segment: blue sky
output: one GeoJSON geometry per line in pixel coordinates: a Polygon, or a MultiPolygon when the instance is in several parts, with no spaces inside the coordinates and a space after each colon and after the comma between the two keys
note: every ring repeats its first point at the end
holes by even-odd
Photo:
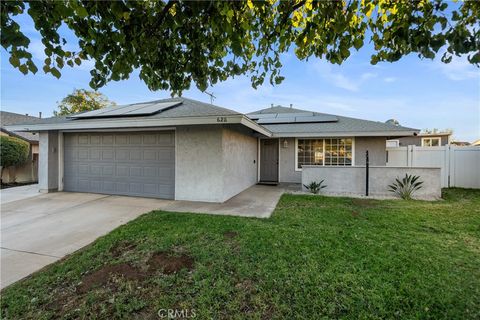
{"type": "MultiPolygon", "coordinates": [[[[366,47],[355,53],[341,66],[332,65],[319,59],[312,58],[307,61],[299,61],[292,52],[282,56],[283,66],[282,73],[286,78],[281,85],[273,86],[267,83],[256,90],[251,87],[249,78],[236,77],[206,90],[216,96],[215,104],[242,112],[247,112],[268,107],[273,103],[287,106],[291,103],[297,108],[379,121],[395,118],[403,125],[420,129],[430,128],[453,129],[455,140],[472,141],[480,138],[480,69],[469,64],[465,58],[458,58],[448,65],[439,61],[421,60],[415,55],[408,56],[395,63],[380,63],[375,66],[369,65],[370,48],[366,47]]],[[[36,75],[30,74],[25,76],[9,65],[7,52],[2,47],[1,54],[1,110],[36,115],[41,111],[44,116],[51,116],[58,102],[75,88],[89,88],[91,62],[76,68],[64,67],[60,80],[45,74],[41,70],[44,55],[40,38],[29,18],[24,16],[17,19],[23,31],[32,39],[30,46],[40,70],[36,75]]],[[[134,72],[128,80],[111,83],[99,90],[118,104],[132,103],[170,97],[169,91],[151,92],[134,72]]],[[[182,95],[209,103],[210,97],[194,88],[182,95]]],[[[66,34],[67,40],[74,45],[75,41],[71,35],[66,34]]]]}

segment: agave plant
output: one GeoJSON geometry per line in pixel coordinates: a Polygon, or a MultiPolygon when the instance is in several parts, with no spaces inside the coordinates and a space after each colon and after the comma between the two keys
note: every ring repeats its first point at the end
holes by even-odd
{"type": "Polygon", "coordinates": [[[419,181],[420,177],[418,176],[406,174],[404,178],[400,180],[397,176],[394,183],[389,186],[389,191],[393,192],[403,199],[408,200],[412,199],[412,196],[414,192],[422,188],[423,181],[419,181]]]}
{"type": "Polygon", "coordinates": [[[320,190],[327,187],[326,185],[323,185],[324,180],[319,181],[321,182],[317,182],[313,181],[309,183],[311,184],[305,185],[304,183],[304,187],[312,193],[314,194],[318,194],[320,190]]]}

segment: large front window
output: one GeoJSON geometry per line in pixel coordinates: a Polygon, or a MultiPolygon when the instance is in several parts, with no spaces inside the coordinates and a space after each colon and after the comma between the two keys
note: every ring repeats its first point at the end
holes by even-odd
{"type": "Polygon", "coordinates": [[[328,138],[326,139],[298,139],[297,158],[297,169],[301,169],[303,165],[328,165],[351,166],[353,157],[352,152],[352,147],[353,143],[351,138],[328,138]]]}

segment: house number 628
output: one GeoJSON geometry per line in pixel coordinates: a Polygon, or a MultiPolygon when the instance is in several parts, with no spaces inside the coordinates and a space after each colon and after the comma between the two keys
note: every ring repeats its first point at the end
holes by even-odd
{"type": "Polygon", "coordinates": [[[217,117],[217,122],[227,122],[227,117],[217,117]]]}

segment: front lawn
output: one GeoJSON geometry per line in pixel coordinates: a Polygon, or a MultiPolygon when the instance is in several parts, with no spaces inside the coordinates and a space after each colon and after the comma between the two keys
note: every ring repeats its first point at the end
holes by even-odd
{"type": "Polygon", "coordinates": [[[294,195],[283,195],[272,218],[263,220],[235,217],[173,213],[157,211],[149,213],[115,230],[86,248],[30,277],[2,291],[1,310],[2,319],[41,318],[95,318],[158,319],[158,309],[185,310],[183,316],[195,315],[197,319],[292,318],[396,318],[469,319],[480,318],[480,190],[445,190],[445,201],[432,202],[414,201],[381,201],[294,195]]]}

